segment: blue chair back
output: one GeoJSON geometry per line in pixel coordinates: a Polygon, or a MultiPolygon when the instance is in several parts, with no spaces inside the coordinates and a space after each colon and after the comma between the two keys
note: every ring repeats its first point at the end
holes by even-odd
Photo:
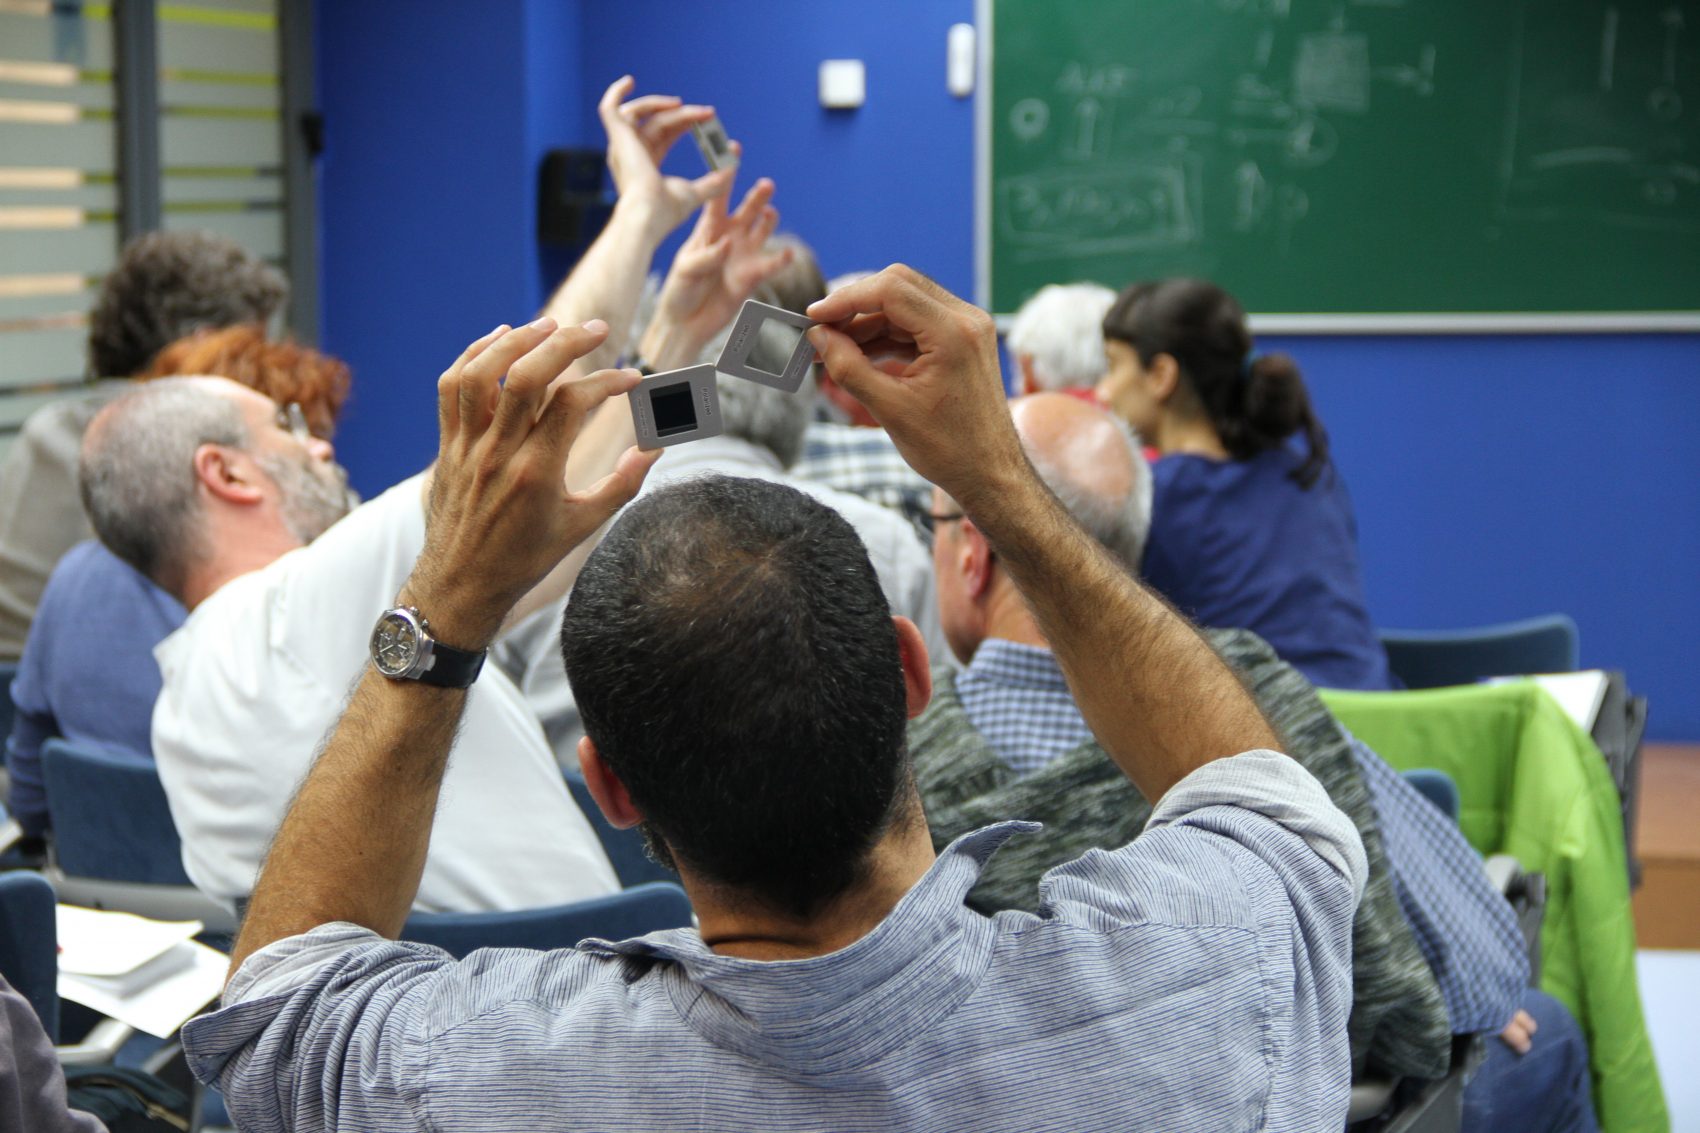
{"type": "Polygon", "coordinates": [[[181,846],[155,765],[150,762],[116,756],[53,738],[43,745],[42,762],[56,865],[67,875],[108,881],[177,886],[191,885],[181,863],[181,846]]]}
{"type": "Polygon", "coordinates": [[[481,947],[511,947],[547,950],[571,947],[589,936],[620,940],[667,928],[687,927],[691,922],[691,906],[682,888],[668,882],[641,885],[609,896],[566,905],[510,912],[415,914],[408,919],[401,933],[401,939],[435,945],[460,958],[481,947]]]}
{"type": "Polygon", "coordinates": [[[646,852],[642,834],[636,828],[620,829],[610,824],[591,795],[583,779],[569,773],[564,776],[575,801],[597,834],[622,886],[629,888],[654,882],[676,882],[676,875],[670,870],[651,859],[646,852]]]}
{"type": "Polygon", "coordinates": [[[17,666],[13,664],[0,664],[0,752],[4,752],[4,745],[11,732],[15,714],[15,707],[10,688],[17,674],[17,666]]]}
{"type": "Polygon", "coordinates": [[[1435,769],[1412,769],[1404,773],[1404,778],[1454,823],[1458,821],[1461,808],[1460,794],[1456,784],[1445,772],[1435,769]]]}
{"type": "Polygon", "coordinates": [[[1578,631],[1575,621],[1565,614],[1554,614],[1525,620],[1462,630],[1440,631],[1380,630],[1392,672],[1409,688],[1418,689],[1470,684],[1487,677],[1571,671],[1578,667],[1578,631]]]}
{"type": "Polygon", "coordinates": [[[59,1035],[59,997],[56,989],[57,973],[56,896],[50,883],[39,874],[22,871],[0,874],[0,975],[30,1002],[50,1038],[56,1043],[59,1035]]]}

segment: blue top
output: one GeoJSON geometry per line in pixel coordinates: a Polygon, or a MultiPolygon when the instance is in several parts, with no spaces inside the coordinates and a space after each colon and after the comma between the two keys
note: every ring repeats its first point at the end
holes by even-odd
{"type": "Polygon", "coordinates": [[[49,825],[39,752],[45,740],[58,736],[114,754],[152,762],[150,727],[153,708],[161,687],[161,674],[151,650],[187,618],[182,605],[95,541],[85,541],[67,552],[53,570],[34,618],[11,690],[17,713],[5,753],[10,779],[9,807],[27,835],[39,836],[49,825]]]}
{"type": "Polygon", "coordinates": [[[1342,477],[1329,465],[1307,491],[1289,476],[1298,456],[1285,446],[1243,461],[1222,461],[1191,454],[1170,454],[1155,460],[1152,524],[1142,564],[1143,578],[1193,621],[1210,628],[1245,628],[1265,639],[1281,657],[1317,686],[1380,691],[1394,687],[1386,656],[1366,607],[1353,510],[1342,477]]]}
{"type": "Polygon", "coordinates": [[[182,1042],[196,1076],[219,1085],[235,1123],[251,1133],[315,1133],[320,1130],[691,1129],[972,1131],[1082,1129],[1303,1133],[1343,1127],[1350,1079],[1351,922],[1367,869],[1358,833],[1311,776],[1289,757],[1255,751],[1205,765],[1168,791],[1134,843],[1056,867],[1039,884],[1044,917],[1006,911],[988,919],[963,905],[988,855],[1029,823],[1004,823],[958,838],[877,927],[840,951],[796,961],[761,962],[715,954],[693,929],[669,930],[618,943],[592,939],[562,950],[482,949],[458,962],[430,946],[392,942],[351,924],[329,924],[254,952],[225,987],[222,1010],[186,1023],[182,1042]]]}

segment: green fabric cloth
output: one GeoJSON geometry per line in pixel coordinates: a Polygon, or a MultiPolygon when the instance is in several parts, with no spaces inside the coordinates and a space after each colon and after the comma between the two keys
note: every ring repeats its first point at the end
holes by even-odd
{"type": "Polygon", "coordinates": [[[1462,831],[1478,852],[1511,854],[1526,868],[1547,875],[1547,903],[1542,934],[1542,989],[1567,1005],[1588,1037],[1596,1112],[1604,1133],[1660,1133],[1670,1125],[1637,991],[1635,948],[1619,798],[1605,762],[1592,740],[1537,685],[1521,683],[1392,693],[1325,692],[1323,697],[1340,721],[1398,769],[1434,768],[1449,774],[1459,787],[1462,831]]]}
{"type": "MultiPolygon", "coordinates": [[[[1447,1071],[1452,1031],[1441,992],[1398,906],[1370,799],[1346,739],[1307,681],[1253,634],[1240,630],[1213,630],[1204,634],[1241,676],[1295,758],[1318,778],[1336,804],[1354,821],[1364,842],[1370,872],[1353,930],[1354,1002],[1349,1027],[1355,1072],[1434,1078],[1447,1071]]],[[[909,745],[935,845],[941,848],[959,835],[998,820],[1017,818],[1043,821],[1044,831],[1012,838],[991,858],[967,901],[984,912],[1014,909],[1037,912],[1037,884],[1044,873],[1095,848],[1117,848],[1136,838],[1148,821],[1152,808],[1097,744],[1090,742],[1057,758],[1044,769],[1019,780],[969,721],[955,689],[954,674],[942,669],[935,674],[934,699],[926,712],[910,724],[909,745]]]]}

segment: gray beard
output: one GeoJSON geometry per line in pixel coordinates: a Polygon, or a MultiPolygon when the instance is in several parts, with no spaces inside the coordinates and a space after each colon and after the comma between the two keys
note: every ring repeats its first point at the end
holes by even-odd
{"type": "Polygon", "coordinates": [[[310,543],[345,515],[358,502],[346,485],[346,473],[338,464],[326,464],[322,473],[310,457],[299,461],[277,454],[268,453],[255,457],[262,468],[278,486],[282,500],[282,519],[292,534],[304,544],[310,543]]]}

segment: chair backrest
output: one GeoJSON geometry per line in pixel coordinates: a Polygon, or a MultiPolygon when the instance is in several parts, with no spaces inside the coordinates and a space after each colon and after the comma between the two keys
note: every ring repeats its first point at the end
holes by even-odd
{"type": "Polygon", "coordinates": [[[61,739],[50,739],[43,745],[42,760],[56,866],[67,875],[109,881],[163,885],[188,886],[190,882],[182,867],[180,843],[156,768],[150,762],[115,756],[61,739]]]}
{"type": "Polygon", "coordinates": [[[1461,806],[1459,791],[1455,781],[1447,774],[1439,770],[1423,768],[1408,770],[1403,773],[1405,779],[1439,809],[1453,824],[1458,822],[1461,806]]]}
{"type": "Polygon", "coordinates": [[[1442,631],[1380,630],[1380,636],[1393,672],[1409,688],[1418,689],[1470,684],[1487,677],[1572,671],[1578,667],[1578,629],[1573,619],[1561,613],[1519,621],[1466,629],[1442,631]]]}
{"type": "Polygon", "coordinates": [[[11,691],[12,684],[17,674],[17,664],[0,664],[0,757],[4,753],[6,741],[10,735],[15,715],[15,707],[11,691]]]}
{"type": "Polygon", "coordinates": [[[51,884],[39,874],[24,871],[0,874],[0,975],[30,1002],[51,1039],[57,1043],[59,1030],[59,999],[57,991],[56,897],[51,884]]]}
{"type": "Polygon", "coordinates": [[[565,905],[509,912],[441,914],[415,914],[407,920],[400,938],[439,946],[458,958],[483,947],[514,947],[544,950],[570,947],[591,936],[619,940],[666,928],[687,927],[691,922],[691,906],[683,890],[672,883],[651,883],[607,896],[565,905]]]}
{"type": "Polygon", "coordinates": [[[653,882],[672,882],[677,879],[675,874],[649,857],[646,851],[643,836],[636,828],[620,829],[611,825],[602,813],[582,779],[570,773],[564,776],[575,801],[597,834],[621,884],[628,888],[653,882]]]}

